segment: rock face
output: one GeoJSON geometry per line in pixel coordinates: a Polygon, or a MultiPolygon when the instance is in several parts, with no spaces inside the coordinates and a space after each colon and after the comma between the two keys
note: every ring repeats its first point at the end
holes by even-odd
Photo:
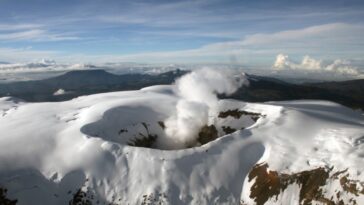
{"type": "Polygon", "coordinates": [[[213,125],[209,125],[211,126],[206,126],[202,127],[199,133],[198,142],[203,145],[218,138],[218,132],[215,126],[213,125]]]}
{"type": "Polygon", "coordinates": [[[149,131],[148,126],[145,122],[142,122],[143,127],[145,128],[146,134],[144,134],[140,132],[138,133],[139,135],[139,137],[134,138],[129,141],[128,144],[128,145],[138,147],[152,148],[154,145],[158,137],[159,136],[155,134],[151,134],[149,131]]]}
{"type": "Polygon", "coordinates": [[[0,204],[3,205],[15,205],[17,204],[17,200],[12,200],[8,198],[7,198],[6,194],[7,196],[7,189],[1,188],[0,186],[0,204]]]}
{"type": "Polygon", "coordinates": [[[267,163],[261,163],[254,166],[248,176],[249,182],[252,182],[250,190],[250,198],[254,199],[255,204],[260,205],[266,204],[269,201],[279,203],[278,197],[286,191],[288,186],[295,185],[299,186],[298,194],[299,198],[298,203],[304,205],[309,205],[315,203],[319,203],[331,205],[339,204],[342,205],[347,204],[358,205],[356,198],[364,195],[364,182],[349,179],[350,177],[346,170],[334,172],[330,168],[320,167],[295,173],[285,173],[269,170],[269,167],[267,163]],[[325,193],[325,186],[330,183],[338,183],[340,184],[335,191],[335,193],[331,194],[325,193]],[[346,203],[343,199],[349,199],[346,203]]]}
{"type": "Polygon", "coordinates": [[[218,116],[219,118],[223,118],[232,117],[236,119],[240,119],[242,115],[243,116],[249,116],[255,121],[256,121],[261,117],[263,117],[264,116],[260,114],[237,109],[233,109],[229,110],[220,112],[218,116]]]}
{"type": "Polygon", "coordinates": [[[70,199],[69,205],[92,205],[92,203],[87,197],[87,193],[82,191],[80,188],[74,195],[72,199],[71,201],[70,199]]]}

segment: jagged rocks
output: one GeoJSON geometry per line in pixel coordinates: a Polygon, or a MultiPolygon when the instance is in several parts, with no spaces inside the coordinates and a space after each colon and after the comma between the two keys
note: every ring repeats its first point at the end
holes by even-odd
{"type": "Polygon", "coordinates": [[[338,205],[348,204],[357,205],[356,199],[352,198],[346,204],[343,200],[343,195],[352,194],[356,196],[363,194],[364,196],[364,183],[356,180],[349,180],[349,174],[342,176],[347,170],[335,172],[336,173],[331,174],[333,168],[328,168],[320,167],[295,173],[283,173],[272,170],[270,170],[268,164],[264,163],[254,165],[248,176],[249,182],[253,182],[250,189],[250,195],[249,197],[255,201],[256,205],[262,205],[271,199],[278,200],[278,196],[284,192],[289,185],[295,184],[299,185],[299,204],[305,205],[309,205],[315,202],[320,202],[324,204],[333,205],[340,204],[338,205]],[[336,190],[336,194],[328,197],[323,188],[327,185],[329,181],[334,182],[335,180],[339,180],[342,190],[336,190]]]}
{"type": "Polygon", "coordinates": [[[130,140],[128,143],[129,146],[142,147],[150,148],[153,147],[153,146],[156,141],[158,137],[159,136],[155,134],[151,134],[149,131],[148,125],[144,122],[140,123],[142,124],[146,131],[146,135],[142,133],[138,133],[139,137],[135,137],[135,138],[130,140]]]}
{"type": "Polygon", "coordinates": [[[71,201],[70,199],[69,205],[92,205],[92,203],[87,197],[87,193],[83,191],[80,188],[74,195],[72,199],[71,201]]]}
{"type": "Polygon", "coordinates": [[[261,117],[263,117],[264,116],[260,114],[237,109],[233,109],[231,110],[223,111],[219,113],[218,117],[221,118],[233,117],[233,118],[238,119],[242,116],[250,116],[252,120],[256,121],[261,117]]]}

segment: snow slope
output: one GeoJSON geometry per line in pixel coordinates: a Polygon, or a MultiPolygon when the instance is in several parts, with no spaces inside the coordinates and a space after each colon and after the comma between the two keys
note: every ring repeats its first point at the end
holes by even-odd
{"type": "MultiPolygon", "coordinates": [[[[244,124],[245,129],[226,135],[204,145],[187,149],[166,150],[127,146],[134,133],[145,132],[144,122],[152,132],[163,136],[163,131],[157,122],[166,120],[174,110],[179,99],[174,86],[155,86],[136,91],[106,93],[80,97],[69,101],[53,103],[27,103],[10,97],[0,98],[0,187],[8,189],[7,198],[18,200],[18,204],[68,204],[80,190],[92,204],[206,204],[238,204],[242,202],[255,205],[254,199],[250,197],[250,188],[254,182],[247,179],[249,172],[255,164],[263,162],[269,164],[269,169],[287,173],[293,173],[320,167],[332,167],[336,171],[348,169],[351,178],[364,182],[364,117],[358,113],[334,103],[322,101],[300,101],[257,103],[248,103],[230,100],[218,100],[218,110],[223,111],[236,109],[259,113],[263,115],[256,123],[246,119],[238,122],[231,117],[220,119],[215,116],[210,116],[210,122],[221,124],[226,123],[236,128],[244,124]]],[[[267,204],[273,204],[284,201],[288,204],[297,204],[299,184],[292,184],[277,197],[270,198],[267,204]]],[[[334,181],[328,181],[325,194],[329,196],[341,186],[334,181]]],[[[364,204],[364,195],[349,194],[343,200],[354,198],[358,204],[364,204]]]]}

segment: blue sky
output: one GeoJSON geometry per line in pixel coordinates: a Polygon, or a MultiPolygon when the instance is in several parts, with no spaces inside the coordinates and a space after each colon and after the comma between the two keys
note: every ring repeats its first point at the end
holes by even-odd
{"type": "Polygon", "coordinates": [[[155,63],[236,63],[253,66],[267,66],[272,64],[279,53],[284,53],[294,59],[301,59],[305,54],[324,60],[347,59],[362,63],[364,54],[364,1],[339,0],[321,1],[268,0],[264,1],[254,0],[239,0],[160,1],[72,0],[0,0],[0,61],[17,62],[25,62],[43,58],[48,58],[63,62],[132,62],[155,63]]]}

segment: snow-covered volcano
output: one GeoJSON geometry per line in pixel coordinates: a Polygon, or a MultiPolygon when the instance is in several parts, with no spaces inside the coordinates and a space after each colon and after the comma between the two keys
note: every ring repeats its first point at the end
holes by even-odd
{"type": "MultiPolygon", "coordinates": [[[[207,108],[206,120],[193,115],[181,116],[175,115],[178,104],[194,97],[183,95],[177,85],[155,86],[136,91],[114,92],[80,97],[69,101],[52,103],[29,103],[9,97],[0,99],[0,202],[11,204],[171,204],[341,204],[364,204],[364,116],[338,104],[324,101],[302,101],[251,103],[229,100],[218,100],[207,108]],[[176,123],[183,128],[185,119],[190,119],[199,124],[192,133],[192,138],[183,138],[171,139],[167,129],[176,123]]],[[[186,108],[206,109],[190,103],[186,108]]],[[[169,132],[176,133],[176,129],[169,132]]],[[[185,136],[183,132],[178,136],[185,136]]]]}

